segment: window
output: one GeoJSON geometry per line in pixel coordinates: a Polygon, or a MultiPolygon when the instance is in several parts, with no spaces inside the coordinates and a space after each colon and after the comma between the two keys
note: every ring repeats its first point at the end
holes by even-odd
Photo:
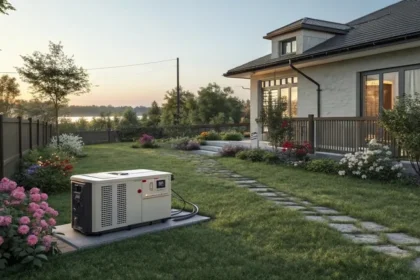
{"type": "Polygon", "coordinates": [[[298,92],[297,81],[298,81],[297,77],[288,77],[274,80],[262,81],[262,87],[264,88],[263,93],[263,105],[265,109],[268,104],[269,97],[271,94],[271,99],[273,103],[277,103],[279,98],[284,98],[287,102],[287,110],[285,115],[292,117],[297,117],[298,101],[298,92]]]}
{"type": "Polygon", "coordinates": [[[297,49],[297,47],[296,38],[292,38],[294,39],[291,39],[283,41],[280,42],[281,48],[281,54],[284,55],[294,53],[296,53],[297,49]]]}
{"type": "Polygon", "coordinates": [[[420,66],[411,66],[407,67],[403,67],[388,69],[362,74],[362,110],[361,112],[363,116],[371,117],[375,117],[379,115],[383,109],[389,110],[394,108],[396,99],[404,94],[408,94],[411,95],[415,93],[420,93],[420,66]]]}

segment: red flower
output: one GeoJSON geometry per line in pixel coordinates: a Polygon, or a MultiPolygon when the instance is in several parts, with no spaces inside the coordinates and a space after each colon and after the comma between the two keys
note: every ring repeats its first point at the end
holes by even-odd
{"type": "Polygon", "coordinates": [[[284,128],[288,126],[288,121],[284,120],[282,123],[281,127],[284,128]]]}
{"type": "Polygon", "coordinates": [[[293,144],[293,143],[289,141],[285,141],[282,146],[283,149],[292,149],[294,145],[293,144]]]}

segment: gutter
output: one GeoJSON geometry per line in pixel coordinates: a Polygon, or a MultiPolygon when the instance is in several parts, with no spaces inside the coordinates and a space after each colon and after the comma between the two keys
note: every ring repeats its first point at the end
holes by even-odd
{"type": "Polygon", "coordinates": [[[304,73],[293,65],[292,60],[289,60],[289,66],[294,70],[303,76],[317,86],[317,117],[319,118],[321,115],[321,101],[320,103],[321,95],[321,91],[322,91],[319,83],[315,81],[315,80],[304,73]]]}
{"type": "MultiPolygon", "coordinates": [[[[339,55],[345,53],[355,52],[363,50],[369,48],[377,48],[383,45],[392,45],[408,41],[417,41],[420,36],[420,32],[416,32],[410,34],[402,35],[386,39],[377,40],[372,42],[366,43],[362,43],[357,45],[330,50],[306,55],[302,55],[294,58],[294,61],[302,61],[326,57],[333,55],[339,55]]],[[[228,72],[222,75],[227,77],[238,74],[266,69],[270,67],[274,67],[283,65],[287,64],[287,61],[282,60],[273,62],[255,66],[245,69],[237,71],[228,72]]]]}

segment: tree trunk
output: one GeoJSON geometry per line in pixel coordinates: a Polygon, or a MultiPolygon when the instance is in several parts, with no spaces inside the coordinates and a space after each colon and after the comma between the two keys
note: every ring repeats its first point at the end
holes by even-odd
{"type": "Polygon", "coordinates": [[[59,112],[58,104],[55,104],[55,117],[56,131],[57,145],[57,149],[59,146],[59,133],[58,118],[58,110],[59,112]]]}

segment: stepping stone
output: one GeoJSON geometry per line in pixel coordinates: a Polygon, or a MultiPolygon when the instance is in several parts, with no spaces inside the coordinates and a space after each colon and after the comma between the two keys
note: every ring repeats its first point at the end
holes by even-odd
{"type": "MultiPolygon", "coordinates": [[[[328,221],[324,218],[320,216],[305,216],[305,219],[309,221],[322,222],[326,222],[328,221]]],[[[304,212],[308,212],[306,211],[302,211],[302,213],[304,212]]]]}
{"type": "Polygon", "coordinates": [[[356,219],[349,216],[330,216],[328,217],[331,221],[335,222],[350,223],[358,221],[356,219]]]}
{"type": "Polygon", "coordinates": [[[415,251],[420,252],[420,246],[409,246],[408,248],[415,251]]]}
{"type": "Polygon", "coordinates": [[[410,257],[411,255],[411,253],[409,251],[403,250],[397,247],[398,246],[388,245],[381,245],[377,246],[368,246],[368,248],[373,250],[374,251],[386,254],[387,255],[395,257],[410,257]]]}
{"type": "Polygon", "coordinates": [[[373,222],[362,222],[360,223],[362,228],[368,231],[375,232],[380,232],[389,231],[389,228],[386,227],[373,222]]]}
{"type": "Polygon", "coordinates": [[[297,211],[300,210],[306,209],[305,207],[301,206],[295,206],[292,205],[288,206],[284,206],[284,208],[291,210],[297,211]]]}
{"type": "Polygon", "coordinates": [[[379,236],[372,234],[343,234],[344,237],[351,240],[352,241],[357,244],[377,244],[381,241],[380,240],[379,236]]]}
{"type": "Polygon", "coordinates": [[[412,263],[412,269],[416,271],[420,271],[420,258],[416,258],[412,263]]]}
{"type": "Polygon", "coordinates": [[[307,215],[316,215],[319,213],[312,211],[302,211],[302,214],[307,215]]]}
{"type": "Polygon", "coordinates": [[[258,182],[254,180],[236,180],[238,181],[234,181],[238,184],[254,184],[258,182]]]}
{"type": "Polygon", "coordinates": [[[276,197],[277,195],[275,193],[271,192],[257,192],[257,194],[263,197],[276,197]]]}
{"type": "Polygon", "coordinates": [[[390,242],[400,245],[416,244],[420,244],[420,239],[412,237],[403,233],[388,233],[386,235],[390,242]]]}
{"type": "Polygon", "coordinates": [[[288,201],[277,201],[276,203],[277,205],[288,206],[300,206],[294,202],[288,201]]]}
{"type": "Polygon", "coordinates": [[[233,178],[242,178],[243,176],[236,174],[231,174],[230,176],[233,178]]]}
{"type": "Polygon", "coordinates": [[[319,213],[328,215],[329,214],[339,214],[339,212],[333,209],[328,208],[324,207],[313,207],[313,209],[319,213]]]}
{"type": "Polygon", "coordinates": [[[242,184],[237,184],[237,187],[244,188],[252,188],[253,186],[252,185],[242,184]]]}
{"type": "Polygon", "coordinates": [[[330,223],[329,225],[330,227],[339,231],[343,233],[349,233],[360,232],[360,229],[355,226],[352,224],[344,224],[330,223]]]}
{"type": "Polygon", "coordinates": [[[267,192],[272,189],[264,188],[249,188],[249,191],[256,192],[267,192]]]}
{"type": "Polygon", "coordinates": [[[287,198],[279,197],[267,197],[268,200],[277,201],[288,201],[288,200],[287,198]]]}
{"type": "Polygon", "coordinates": [[[268,188],[268,186],[261,184],[256,184],[255,187],[258,188],[268,188]]]}
{"type": "Polygon", "coordinates": [[[304,205],[313,205],[308,201],[301,201],[300,203],[304,205]]]}

